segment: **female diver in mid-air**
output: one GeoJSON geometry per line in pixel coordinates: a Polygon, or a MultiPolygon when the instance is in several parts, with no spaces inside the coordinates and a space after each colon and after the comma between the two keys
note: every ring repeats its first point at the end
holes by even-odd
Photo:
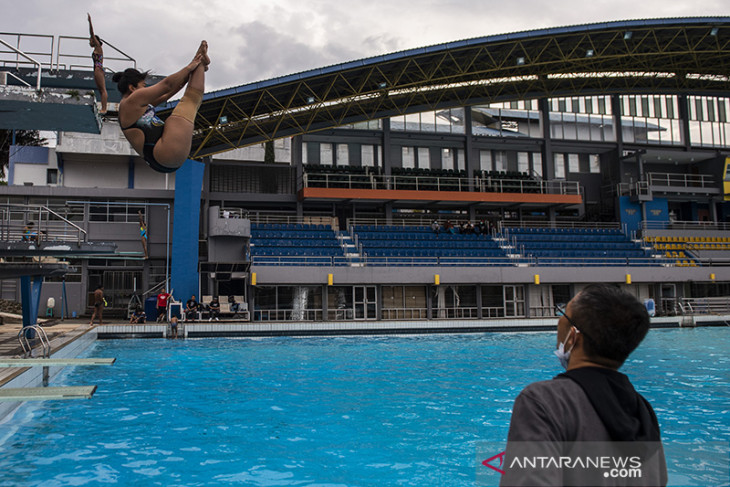
{"type": "Polygon", "coordinates": [[[90,14],[87,13],[90,37],[89,43],[93,50],[91,57],[93,62],[94,78],[95,82],[100,93],[101,101],[101,114],[106,114],[107,110],[107,106],[108,96],[104,74],[103,59],[103,43],[99,36],[95,35],[90,14]]]}
{"type": "Polygon", "coordinates": [[[125,136],[132,146],[145,160],[151,168],[159,172],[169,173],[179,169],[188,157],[191,149],[194,120],[201,103],[204,91],[205,72],[210,61],[207,54],[208,42],[202,41],[193,59],[186,67],[151,86],[147,87],[145,82],[148,72],[141,72],[133,68],[129,68],[122,72],[115,73],[113,77],[122,96],[119,106],[119,122],[125,136]],[[156,116],[154,107],[168,100],[183,88],[187,84],[185,92],[165,123],[156,116]]]}

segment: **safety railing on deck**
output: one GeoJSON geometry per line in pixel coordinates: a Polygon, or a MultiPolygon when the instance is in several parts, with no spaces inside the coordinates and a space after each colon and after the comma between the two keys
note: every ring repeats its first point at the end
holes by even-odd
{"type": "MultiPolygon", "coordinates": [[[[36,89],[40,91],[41,69],[56,70],[65,69],[90,71],[94,69],[90,57],[91,49],[88,44],[89,37],[44,35],[32,34],[0,32],[0,68],[11,68],[16,69],[32,67],[37,67],[38,71],[36,89]],[[76,60],[86,59],[82,64],[76,60]]],[[[121,70],[127,67],[136,67],[136,60],[104,39],[104,51],[105,71],[112,72],[121,70]]]]}
{"type": "Polygon", "coordinates": [[[392,176],[364,174],[304,173],[301,182],[301,187],[307,188],[398,190],[469,192],[522,193],[545,194],[580,195],[580,184],[574,181],[556,180],[534,180],[490,178],[471,178],[420,176],[392,176]]]}
{"type": "Polygon", "coordinates": [[[49,241],[83,243],[87,241],[87,232],[82,228],[50,208],[43,206],[6,204],[0,206],[0,241],[10,242],[15,241],[28,241],[38,243],[42,241],[49,241]]]}
{"type": "Polygon", "coordinates": [[[721,315],[730,314],[730,297],[723,297],[688,298],[682,298],[678,303],[681,310],[686,314],[712,314],[721,315]]]}

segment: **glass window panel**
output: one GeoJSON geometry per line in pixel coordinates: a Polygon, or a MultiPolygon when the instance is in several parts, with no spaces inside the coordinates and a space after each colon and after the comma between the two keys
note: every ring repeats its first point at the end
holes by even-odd
{"type": "Polygon", "coordinates": [[[492,155],[490,150],[480,150],[480,169],[486,171],[490,171],[493,169],[492,162],[492,155]]]}
{"type": "Polygon", "coordinates": [[[337,144],[337,166],[349,166],[349,149],[348,144],[337,144]]]}
{"type": "Polygon", "coordinates": [[[568,168],[570,173],[576,173],[580,172],[579,161],[579,155],[577,154],[568,154],[568,168]]]}
{"type": "Polygon", "coordinates": [[[320,143],[320,164],[325,165],[333,165],[333,151],[332,144],[326,143],[320,143]]]}
{"type": "Polygon", "coordinates": [[[542,154],[538,152],[534,152],[532,155],[532,170],[534,174],[541,178],[543,174],[542,161],[542,154]]]}
{"type": "Polygon", "coordinates": [[[415,152],[413,147],[402,147],[402,168],[415,168],[415,156],[414,152],[415,152]]]}
{"type": "Polygon", "coordinates": [[[590,173],[592,173],[596,174],[600,173],[600,156],[597,154],[590,154],[589,157],[589,169],[590,173]]]}
{"type": "Polygon", "coordinates": [[[564,179],[565,177],[565,168],[564,155],[560,153],[554,153],[555,178],[564,179]]]}
{"type": "Polygon", "coordinates": [[[418,167],[424,169],[430,169],[430,152],[429,148],[425,147],[419,147],[417,155],[418,161],[418,167]]]}
{"type": "Polygon", "coordinates": [[[517,152],[518,171],[521,172],[529,173],[529,153],[525,152],[517,152]]]}
{"type": "Polygon", "coordinates": [[[449,148],[443,148],[442,151],[442,169],[454,169],[454,157],[453,150],[449,148]]]}
{"type": "Polygon", "coordinates": [[[361,146],[361,162],[362,166],[371,167],[375,165],[374,160],[374,147],[371,145],[367,145],[365,144],[361,146]]]}
{"type": "Polygon", "coordinates": [[[506,171],[506,153],[503,151],[494,151],[494,171],[506,171]]]}

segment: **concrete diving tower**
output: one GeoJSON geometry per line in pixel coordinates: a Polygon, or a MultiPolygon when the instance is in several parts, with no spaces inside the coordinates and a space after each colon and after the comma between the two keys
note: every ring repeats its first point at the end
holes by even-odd
{"type": "Polygon", "coordinates": [[[115,255],[117,248],[116,242],[88,242],[86,230],[53,210],[44,206],[7,204],[0,207],[0,279],[20,278],[23,316],[23,326],[34,326],[37,321],[42,283],[45,277],[65,275],[70,269],[66,262],[43,262],[44,258],[52,257],[63,259],[94,255],[115,255]]]}

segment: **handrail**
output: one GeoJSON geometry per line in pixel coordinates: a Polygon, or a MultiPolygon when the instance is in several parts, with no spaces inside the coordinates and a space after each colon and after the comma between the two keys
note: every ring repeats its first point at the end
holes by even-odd
{"type": "Polygon", "coordinates": [[[575,181],[568,181],[559,179],[549,180],[527,180],[523,179],[448,177],[426,175],[416,176],[394,175],[350,174],[316,173],[304,173],[299,181],[302,188],[319,187],[334,188],[432,191],[469,192],[510,193],[527,193],[573,195],[581,194],[580,182],[575,181]]]}
{"type": "MultiPolygon", "coordinates": [[[[24,80],[13,73],[8,71],[0,71],[0,74],[3,74],[11,76],[19,82],[28,87],[32,86],[24,80]]],[[[0,84],[6,84],[6,81],[2,81],[0,84]]]]}
{"type": "Polygon", "coordinates": [[[38,66],[36,89],[39,93],[41,89],[41,76],[42,64],[38,61],[32,58],[23,52],[4,41],[4,40],[0,39],[0,43],[1,43],[12,50],[16,53],[38,66]]]}
{"type": "Polygon", "coordinates": [[[27,214],[37,215],[38,227],[34,230],[40,238],[41,233],[46,238],[66,241],[67,236],[65,232],[59,237],[59,235],[53,235],[51,221],[47,216],[52,215],[58,219],[57,223],[61,223],[69,226],[75,229],[77,234],[75,238],[77,242],[85,242],[88,236],[87,231],[58,213],[46,206],[40,205],[0,204],[0,210],[3,215],[2,222],[0,228],[0,239],[5,239],[10,240],[13,235],[23,236],[21,229],[25,222],[20,223],[16,222],[17,227],[14,227],[12,213],[23,213],[23,220],[27,220],[27,214]]]}
{"type": "Polygon", "coordinates": [[[79,226],[75,224],[61,215],[47,207],[41,205],[41,208],[46,209],[50,213],[57,217],[66,223],[78,230],[79,238],[82,233],[84,237],[83,239],[85,242],[88,235],[88,232],[79,226]]]}
{"type": "MultiPolygon", "coordinates": [[[[61,51],[61,42],[63,39],[72,40],[89,40],[88,36],[84,37],[76,36],[58,36],[58,39],[56,55],[55,69],[59,70],[61,67],[61,57],[74,59],[78,58],[83,59],[88,59],[89,55],[67,54],[63,54],[61,51]]],[[[116,57],[108,56],[105,52],[104,61],[131,61],[136,70],[136,60],[113,45],[106,40],[104,40],[104,45],[125,57],[116,57]]],[[[66,68],[66,63],[62,65],[66,68]]],[[[104,67],[106,71],[108,68],[104,67]]]]}
{"type": "Polygon", "coordinates": [[[49,358],[51,353],[51,347],[46,332],[39,325],[31,325],[29,326],[25,326],[20,329],[18,335],[18,339],[22,348],[23,348],[25,358],[32,356],[32,348],[29,336],[29,331],[35,331],[43,348],[43,358],[49,358]]]}

